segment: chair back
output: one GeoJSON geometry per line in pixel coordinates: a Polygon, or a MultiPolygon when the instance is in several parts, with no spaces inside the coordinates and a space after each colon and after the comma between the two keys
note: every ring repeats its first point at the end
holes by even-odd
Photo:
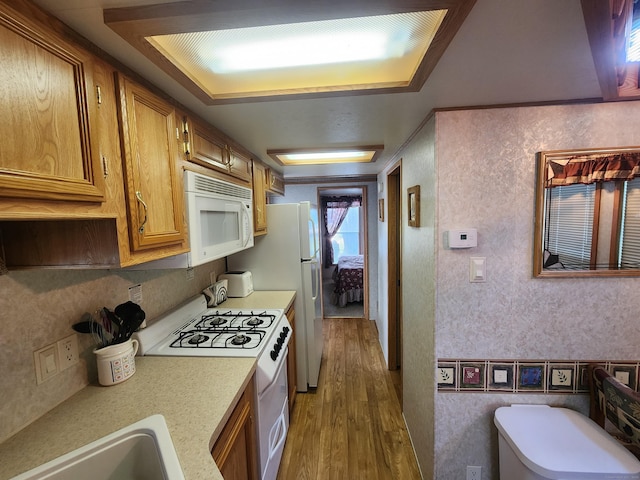
{"type": "Polygon", "coordinates": [[[634,446],[633,450],[640,448],[640,394],[618,380],[601,366],[595,365],[589,365],[590,393],[590,418],[604,428],[607,419],[620,433],[623,441],[634,446]]]}

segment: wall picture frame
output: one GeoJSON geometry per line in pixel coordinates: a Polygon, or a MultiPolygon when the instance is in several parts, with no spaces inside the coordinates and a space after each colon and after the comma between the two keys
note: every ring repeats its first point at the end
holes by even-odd
{"type": "Polygon", "coordinates": [[[420,186],[418,185],[407,188],[408,214],[408,225],[411,227],[420,227],[420,186]]]}
{"type": "Polygon", "coordinates": [[[384,199],[382,198],[380,199],[378,199],[378,218],[380,222],[384,222],[384,199]]]}

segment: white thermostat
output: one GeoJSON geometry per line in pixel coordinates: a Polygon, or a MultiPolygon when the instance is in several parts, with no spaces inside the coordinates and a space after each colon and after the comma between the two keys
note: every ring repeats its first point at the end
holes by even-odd
{"type": "Polygon", "coordinates": [[[451,230],[445,233],[445,240],[448,248],[453,249],[477,247],[477,230],[472,228],[468,229],[463,229],[451,230]]]}

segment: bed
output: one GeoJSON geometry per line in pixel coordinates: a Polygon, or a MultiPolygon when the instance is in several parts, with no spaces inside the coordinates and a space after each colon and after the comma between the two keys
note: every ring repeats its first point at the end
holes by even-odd
{"type": "Polygon", "coordinates": [[[332,296],[332,304],[344,307],[349,303],[354,302],[361,302],[363,299],[363,279],[364,263],[362,254],[354,256],[344,256],[340,257],[333,275],[335,286],[332,296]]]}

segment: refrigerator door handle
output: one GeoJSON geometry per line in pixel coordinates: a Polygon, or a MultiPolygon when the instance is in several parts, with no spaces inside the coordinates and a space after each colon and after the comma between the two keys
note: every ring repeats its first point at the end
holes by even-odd
{"type": "Polygon", "coordinates": [[[311,263],[317,264],[316,265],[316,280],[312,297],[312,300],[315,302],[319,295],[320,289],[320,284],[321,280],[320,275],[320,266],[319,261],[316,260],[311,263]]]}
{"type": "Polygon", "coordinates": [[[313,244],[312,257],[317,257],[318,251],[319,253],[319,247],[317,243],[317,236],[316,225],[314,221],[310,217],[309,222],[311,224],[313,236],[313,244]]]}

